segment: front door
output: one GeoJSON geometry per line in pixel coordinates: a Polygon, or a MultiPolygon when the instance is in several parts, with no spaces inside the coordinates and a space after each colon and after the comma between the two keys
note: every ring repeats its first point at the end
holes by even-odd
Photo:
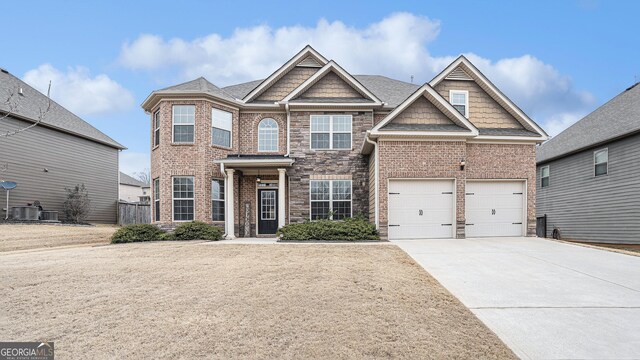
{"type": "Polygon", "coordinates": [[[277,211],[278,190],[274,189],[258,189],[258,200],[259,204],[258,213],[258,234],[276,234],[278,227],[278,209],[277,211]]]}

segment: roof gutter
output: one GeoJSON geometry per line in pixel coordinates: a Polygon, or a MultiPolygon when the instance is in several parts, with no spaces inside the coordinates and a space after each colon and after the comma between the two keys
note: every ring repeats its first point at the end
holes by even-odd
{"type": "Polygon", "coordinates": [[[370,132],[368,130],[365,136],[365,141],[370,144],[374,146],[373,154],[374,158],[374,203],[375,223],[376,229],[379,229],[379,191],[378,187],[379,181],[379,165],[378,167],[379,160],[377,142],[370,140],[369,137],[370,132]]]}
{"type": "Polygon", "coordinates": [[[285,155],[283,156],[288,157],[290,156],[290,111],[289,104],[287,101],[285,104],[287,127],[287,140],[286,138],[287,146],[287,150],[285,155]]]}

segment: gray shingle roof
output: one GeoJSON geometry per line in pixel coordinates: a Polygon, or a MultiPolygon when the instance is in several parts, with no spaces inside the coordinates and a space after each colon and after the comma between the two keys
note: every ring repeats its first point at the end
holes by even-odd
{"type": "Polygon", "coordinates": [[[640,131],[640,82],[615,97],[564,131],[541,145],[537,150],[536,158],[538,163],[550,160],[633,133],[640,131]]]}
{"type": "Polygon", "coordinates": [[[386,125],[379,130],[384,131],[405,130],[426,131],[471,131],[469,130],[454,124],[397,124],[392,122],[386,125]]]}
{"type": "Polygon", "coordinates": [[[478,128],[479,134],[482,135],[489,135],[512,136],[527,136],[536,137],[541,136],[534,132],[524,129],[519,129],[497,128],[478,128]]]}
{"type": "MultiPolygon", "coordinates": [[[[17,116],[31,120],[36,121],[40,115],[40,110],[44,111],[47,107],[47,97],[18,78],[9,73],[4,71],[0,71],[0,112],[6,113],[10,107],[4,102],[11,92],[15,93],[13,101],[18,107],[14,112],[17,116]],[[24,95],[16,94],[21,87],[24,95]]],[[[41,124],[66,132],[75,134],[118,149],[125,149],[125,147],[117,142],[71,112],[55,102],[51,100],[51,107],[49,111],[42,120],[41,124]]],[[[52,84],[53,90],[55,90],[56,83],[52,84]]]]}
{"type": "MultiPolygon", "coordinates": [[[[378,75],[354,75],[354,78],[381,100],[391,107],[395,107],[399,105],[421,86],[405,82],[378,75]]],[[[239,99],[243,98],[264,80],[261,79],[244,83],[228,86],[221,89],[239,99]]]]}
{"type": "Polygon", "coordinates": [[[142,187],[149,187],[150,185],[145,183],[126,174],[122,172],[120,172],[120,178],[119,183],[125,185],[137,186],[142,187]]]}
{"type": "Polygon", "coordinates": [[[156,93],[207,93],[222,99],[225,99],[231,101],[235,101],[234,96],[213,84],[207,80],[203,77],[199,77],[199,78],[183,83],[158,90],[157,89],[156,93]]]}

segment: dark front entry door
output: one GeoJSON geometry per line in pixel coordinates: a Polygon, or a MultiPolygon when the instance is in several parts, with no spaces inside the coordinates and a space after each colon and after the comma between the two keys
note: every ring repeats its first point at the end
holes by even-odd
{"type": "Polygon", "coordinates": [[[278,198],[278,190],[274,189],[258,189],[258,200],[259,204],[258,213],[258,234],[275,234],[278,228],[278,212],[277,208],[278,198]]]}

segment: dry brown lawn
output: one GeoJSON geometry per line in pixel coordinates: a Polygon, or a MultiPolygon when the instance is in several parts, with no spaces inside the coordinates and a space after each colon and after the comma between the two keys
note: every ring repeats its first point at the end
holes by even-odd
{"type": "Polygon", "coordinates": [[[89,226],[44,225],[16,224],[2,224],[0,227],[0,252],[8,251],[55,247],[74,245],[85,245],[106,244],[110,242],[111,235],[116,231],[117,227],[109,225],[89,226]]]}
{"type": "Polygon", "coordinates": [[[392,245],[312,245],[302,244],[240,245],[199,242],[163,242],[0,253],[0,339],[7,341],[54,340],[58,358],[225,358],[306,358],[341,359],[348,358],[479,359],[510,359],[516,356],[467,309],[400,249],[392,245]]]}

